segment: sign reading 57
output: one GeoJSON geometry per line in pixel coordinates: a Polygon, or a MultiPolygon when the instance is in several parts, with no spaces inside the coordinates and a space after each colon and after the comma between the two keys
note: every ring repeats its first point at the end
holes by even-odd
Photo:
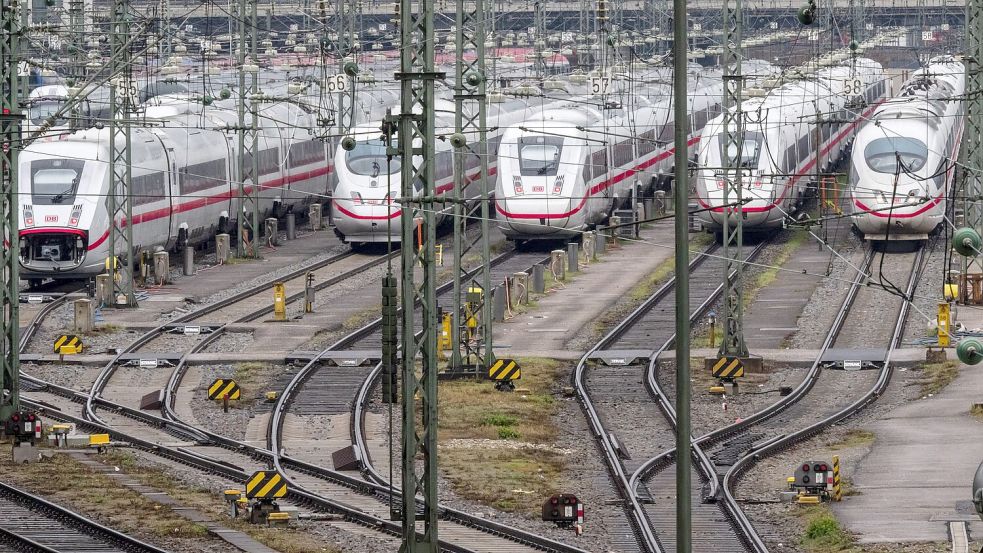
{"type": "Polygon", "coordinates": [[[591,95],[604,94],[608,93],[612,81],[611,77],[601,76],[596,76],[588,78],[589,91],[591,95]]]}

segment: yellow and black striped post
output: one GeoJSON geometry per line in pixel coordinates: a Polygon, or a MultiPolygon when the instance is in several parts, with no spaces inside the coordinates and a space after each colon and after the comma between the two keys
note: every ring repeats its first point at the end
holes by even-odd
{"type": "Polygon", "coordinates": [[[260,499],[264,500],[277,498],[281,498],[287,495],[288,490],[286,482],[281,475],[275,471],[255,471],[246,483],[246,497],[250,499],[260,499]]]}
{"type": "Polygon", "coordinates": [[[842,499],[840,468],[839,457],[835,454],[832,459],[833,459],[833,500],[838,502],[842,499]]]}
{"type": "Polygon", "coordinates": [[[208,398],[211,400],[222,400],[226,399],[237,400],[241,398],[241,390],[235,380],[229,379],[220,379],[214,380],[208,389],[208,398]]]}

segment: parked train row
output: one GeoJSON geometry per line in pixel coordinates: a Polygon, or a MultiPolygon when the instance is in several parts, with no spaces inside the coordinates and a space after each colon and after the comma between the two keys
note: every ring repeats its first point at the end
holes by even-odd
{"type": "MultiPolygon", "coordinates": [[[[940,58],[918,71],[892,100],[890,82],[879,63],[863,58],[820,70],[808,79],[786,83],[743,103],[741,147],[725,151],[721,110],[722,84],[718,70],[693,69],[687,108],[690,132],[685,146],[696,163],[696,194],[706,226],[715,231],[732,212],[723,207],[723,192],[730,175],[723,170],[725,154],[738,161],[743,177],[745,229],[770,229],[782,226],[799,208],[817,174],[830,168],[854,147],[850,183],[855,224],[871,239],[921,239],[937,227],[943,216],[962,130],[963,66],[952,58],[940,58]]],[[[488,104],[486,148],[489,178],[486,191],[469,185],[465,196],[474,202],[493,190],[497,224],[507,237],[517,240],[572,237],[601,222],[639,188],[651,188],[655,175],[671,173],[673,160],[673,108],[666,81],[653,72],[648,81],[617,81],[604,97],[587,95],[585,86],[567,82],[566,90],[531,96],[501,96],[488,104]]],[[[305,203],[330,201],[337,234],[351,243],[399,240],[399,156],[390,156],[380,123],[387,108],[393,108],[399,96],[391,84],[367,87],[359,97],[352,146],[327,142],[315,130],[322,124],[313,101],[265,102],[260,109],[259,190],[263,215],[302,209],[305,203]]],[[[132,130],[133,243],[141,249],[172,248],[181,240],[204,241],[237,216],[239,167],[234,128],[238,117],[233,101],[220,99],[209,105],[191,101],[197,91],[164,90],[144,111],[145,123],[132,130]]],[[[92,128],[30,145],[20,157],[21,262],[25,279],[88,277],[103,271],[108,255],[109,134],[105,128],[92,128]]],[[[449,140],[438,140],[435,159],[437,195],[453,190],[454,150],[449,140]]],[[[446,90],[436,109],[438,135],[453,134],[454,107],[446,90]]],[[[771,64],[752,61],[744,69],[762,78],[775,74],[771,64]]],[[[465,156],[465,174],[472,181],[481,160],[474,150],[465,156]]],[[[478,144],[477,134],[470,134],[468,144],[478,144]]]]}

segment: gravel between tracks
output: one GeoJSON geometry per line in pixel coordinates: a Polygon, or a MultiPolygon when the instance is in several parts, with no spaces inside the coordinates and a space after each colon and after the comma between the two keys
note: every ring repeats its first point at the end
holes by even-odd
{"type": "MultiPolygon", "coordinates": [[[[785,480],[792,472],[794,467],[807,457],[829,459],[835,454],[840,455],[843,475],[847,482],[859,462],[870,450],[870,443],[865,440],[857,442],[852,433],[863,428],[867,423],[888,413],[900,404],[918,399],[921,371],[912,369],[896,369],[888,390],[875,404],[854,417],[781,453],[758,462],[739,482],[736,495],[739,500],[746,499],[773,501],[787,488],[785,480]]],[[[743,508],[758,529],[767,535],[779,537],[779,541],[767,544],[774,550],[778,550],[778,542],[784,543],[780,550],[789,551],[801,551],[798,545],[806,525],[796,514],[801,509],[794,504],[776,503],[744,504],[743,508]]],[[[894,544],[877,547],[875,551],[890,551],[924,553],[949,550],[930,544],[894,544]]],[[[787,424],[788,428],[802,428],[809,422],[813,412],[803,413],[787,424]]]]}
{"type": "Polygon", "coordinates": [[[162,314],[158,317],[158,321],[167,321],[187,313],[187,312],[222,300],[256,286],[272,282],[290,273],[350,250],[349,246],[339,243],[319,254],[301,261],[264,274],[248,281],[236,283],[226,289],[204,298],[194,297],[188,298],[189,305],[187,310],[177,309],[162,314]]]}
{"type": "MultiPolygon", "coordinates": [[[[179,481],[182,485],[201,490],[220,496],[225,489],[241,487],[241,482],[234,482],[215,475],[209,475],[183,465],[164,460],[141,451],[133,450],[132,453],[139,464],[161,472],[179,481]]],[[[346,531],[333,525],[329,522],[309,521],[299,521],[295,526],[298,530],[321,537],[327,544],[335,545],[343,552],[356,551],[363,553],[393,553],[392,544],[380,539],[346,531]]]]}
{"type": "MultiPolygon", "coordinates": [[[[563,529],[522,513],[505,512],[490,506],[458,496],[449,481],[441,475],[438,482],[438,493],[441,504],[487,519],[512,526],[593,552],[623,551],[610,546],[610,532],[603,520],[612,517],[625,517],[617,496],[611,488],[601,485],[594,481],[597,474],[606,474],[603,463],[595,453],[593,442],[583,440],[589,431],[577,401],[563,396],[560,388],[570,380],[567,374],[558,380],[555,396],[559,405],[555,418],[562,432],[553,446],[566,451],[567,458],[577,460],[567,466],[565,484],[585,505],[585,532],[580,536],[576,536],[572,529],[563,529]]],[[[388,418],[388,407],[381,402],[381,395],[377,386],[369,410],[388,418]]],[[[454,446],[472,448],[478,456],[488,443],[457,441],[454,446]]],[[[400,413],[397,408],[394,412],[393,427],[398,429],[402,423],[400,413]]],[[[397,462],[402,450],[397,438],[393,445],[393,454],[397,462]]],[[[374,464],[386,475],[389,470],[382,470],[387,460],[374,459],[374,464]]],[[[503,441],[503,448],[515,445],[503,441]]]]}
{"type": "Polygon", "coordinates": [[[269,411],[269,406],[261,398],[264,391],[272,389],[271,385],[276,379],[278,375],[286,370],[285,366],[262,363],[245,363],[237,365],[219,364],[201,368],[201,381],[197,383],[192,397],[179,397],[177,401],[190,401],[192,411],[197,421],[206,429],[217,434],[237,440],[245,440],[251,419],[258,414],[269,411]],[[207,399],[207,387],[217,378],[236,378],[241,387],[241,399],[231,400],[228,413],[223,412],[222,402],[207,399]]]}

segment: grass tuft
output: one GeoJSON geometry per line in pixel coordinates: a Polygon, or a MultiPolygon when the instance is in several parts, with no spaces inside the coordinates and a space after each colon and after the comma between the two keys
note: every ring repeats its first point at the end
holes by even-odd
{"type": "Polygon", "coordinates": [[[825,505],[804,509],[802,513],[807,523],[801,541],[803,548],[810,553],[831,553],[852,550],[854,543],[852,536],[842,529],[838,521],[825,505]]]}
{"type": "Polygon", "coordinates": [[[837,450],[846,449],[869,444],[873,442],[875,437],[874,433],[870,431],[859,429],[851,429],[846,432],[841,440],[837,442],[826,443],[830,450],[837,450]]]}
{"type": "Polygon", "coordinates": [[[525,391],[509,393],[496,391],[492,382],[470,380],[444,381],[440,383],[439,430],[441,471],[458,495],[504,511],[525,513],[532,517],[540,514],[543,499],[554,493],[559,493],[564,486],[565,456],[532,447],[538,445],[553,445],[560,431],[552,419],[558,407],[553,394],[558,393],[562,363],[549,359],[518,358],[523,374],[517,386],[525,391]],[[452,445],[452,440],[487,440],[486,444],[460,447],[452,445]],[[519,447],[503,440],[521,440],[519,447]]]}
{"type": "Polygon", "coordinates": [[[920,392],[922,396],[938,394],[953,381],[959,375],[958,362],[954,361],[948,361],[944,363],[928,364],[922,366],[923,375],[920,392]]]}

